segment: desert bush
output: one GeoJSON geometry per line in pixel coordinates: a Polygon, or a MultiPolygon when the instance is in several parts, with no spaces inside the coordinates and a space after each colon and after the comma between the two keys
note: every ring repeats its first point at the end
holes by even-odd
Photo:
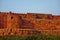
{"type": "Polygon", "coordinates": [[[29,36],[30,35],[24,36],[0,36],[0,40],[60,40],[60,35],[47,35],[41,34],[41,35],[29,36]]]}

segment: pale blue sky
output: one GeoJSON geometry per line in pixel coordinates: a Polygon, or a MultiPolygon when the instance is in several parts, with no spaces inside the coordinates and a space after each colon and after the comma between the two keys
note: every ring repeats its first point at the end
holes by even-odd
{"type": "Polygon", "coordinates": [[[3,12],[9,12],[10,11],[18,13],[26,13],[28,12],[33,13],[31,12],[36,13],[50,13],[56,15],[54,14],[60,15],[60,0],[0,0],[0,11],[3,12]]]}

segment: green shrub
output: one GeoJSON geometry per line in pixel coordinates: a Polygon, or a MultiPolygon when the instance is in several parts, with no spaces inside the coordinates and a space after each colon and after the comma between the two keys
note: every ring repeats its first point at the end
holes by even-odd
{"type": "Polygon", "coordinates": [[[42,35],[41,33],[41,35],[29,36],[30,35],[24,36],[0,36],[0,40],[60,40],[60,35],[42,35]]]}

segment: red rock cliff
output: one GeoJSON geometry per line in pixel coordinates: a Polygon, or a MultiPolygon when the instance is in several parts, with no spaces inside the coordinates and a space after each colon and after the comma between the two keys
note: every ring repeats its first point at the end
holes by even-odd
{"type": "Polygon", "coordinates": [[[20,14],[9,12],[0,12],[0,33],[1,37],[3,35],[29,35],[42,34],[60,34],[60,16],[56,16],[51,14],[44,14],[34,13],[20,14]]]}

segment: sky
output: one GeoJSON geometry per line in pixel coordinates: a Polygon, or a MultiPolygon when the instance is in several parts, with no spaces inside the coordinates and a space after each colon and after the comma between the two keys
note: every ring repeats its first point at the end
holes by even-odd
{"type": "Polygon", "coordinates": [[[0,0],[0,12],[9,12],[10,11],[16,13],[43,13],[47,14],[60,15],[60,0],[0,0]]]}

